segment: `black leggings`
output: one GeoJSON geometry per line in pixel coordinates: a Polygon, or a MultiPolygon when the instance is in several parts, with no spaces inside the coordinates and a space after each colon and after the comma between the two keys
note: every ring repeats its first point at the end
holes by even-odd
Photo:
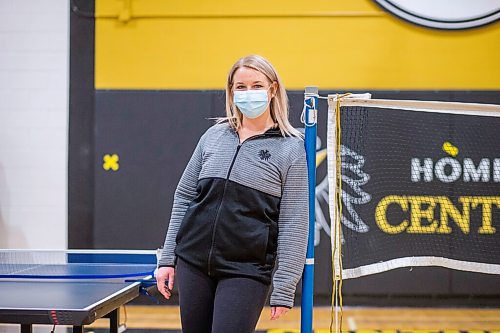
{"type": "Polygon", "coordinates": [[[248,333],[255,332],[256,325],[268,296],[270,286],[252,279],[241,277],[218,279],[210,277],[178,257],[175,280],[178,288],[182,328],[182,333],[225,333],[229,332],[248,333]]]}

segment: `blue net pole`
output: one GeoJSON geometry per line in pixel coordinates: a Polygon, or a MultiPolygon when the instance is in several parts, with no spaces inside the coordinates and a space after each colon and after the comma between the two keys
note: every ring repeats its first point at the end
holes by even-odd
{"type": "Polygon", "coordinates": [[[316,176],[316,148],[317,126],[317,119],[318,87],[306,87],[304,98],[305,147],[306,151],[308,171],[309,184],[308,188],[309,192],[309,228],[308,243],[306,261],[303,274],[302,287],[301,320],[301,333],[312,333],[313,319],[314,272],[314,235],[315,213],[315,198],[316,176]]]}

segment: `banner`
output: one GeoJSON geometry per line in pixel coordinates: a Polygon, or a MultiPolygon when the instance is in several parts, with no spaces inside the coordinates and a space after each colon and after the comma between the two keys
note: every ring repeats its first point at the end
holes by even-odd
{"type": "MultiPolygon", "coordinates": [[[[405,266],[441,266],[464,270],[500,274],[500,117],[483,115],[430,112],[389,108],[347,106],[341,108],[340,124],[341,136],[339,151],[341,157],[342,197],[341,214],[342,234],[342,253],[344,278],[355,277],[405,266]]],[[[335,117],[331,117],[330,126],[335,126],[335,117]]],[[[330,202],[330,209],[335,208],[335,202],[330,202]]],[[[329,154],[336,153],[330,149],[329,154]]]]}

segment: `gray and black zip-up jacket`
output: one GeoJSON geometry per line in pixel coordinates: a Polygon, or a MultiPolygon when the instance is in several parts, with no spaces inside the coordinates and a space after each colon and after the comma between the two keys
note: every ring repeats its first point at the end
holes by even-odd
{"type": "Polygon", "coordinates": [[[292,307],[296,288],[304,267],[308,233],[308,179],[304,143],[302,139],[289,136],[283,136],[277,128],[271,128],[262,134],[253,136],[240,143],[238,133],[227,123],[220,123],[209,128],[201,137],[175,191],[171,217],[159,266],[175,266],[177,256],[213,277],[245,276],[269,283],[274,282],[270,302],[271,306],[281,306],[292,307]],[[275,261],[278,267],[272,277],[275,261]]]}

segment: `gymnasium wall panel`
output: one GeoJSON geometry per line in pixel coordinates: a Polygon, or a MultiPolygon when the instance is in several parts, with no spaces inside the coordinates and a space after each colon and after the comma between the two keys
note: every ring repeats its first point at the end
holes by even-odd
{"type": "Polygon", "coordinates": [[[0,248],[67,248],[67,210],[68,108],[69,6],[68,1],[60,0],[47,1],[25,0],[0,1],[0,248]]]}

